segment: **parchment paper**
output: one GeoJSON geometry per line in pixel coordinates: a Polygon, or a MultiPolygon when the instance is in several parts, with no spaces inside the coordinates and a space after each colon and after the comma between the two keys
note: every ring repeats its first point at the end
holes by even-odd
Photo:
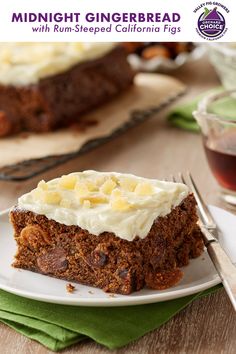
{"type": "Polygon", "coordinates": [[[40,134],[21,134],[11,137],[0,139],[0,167],[14,164],[26,160],[53,155],[60,155],[75,152],[86,142],[92,139],[109,135],[114,130],[130,119],[130,111],[147,109],[158,106],[181,93],[185,90],[185,86],[179,80],[164,75],[147,73],[136,74],[134,86],[123,94],[100,108],[96,109],[88,114],[83,119],[91,121],[98,121],[98,124],[86,128],[85,131],[74,130],[70,128],[48,133],[40,134]]]}

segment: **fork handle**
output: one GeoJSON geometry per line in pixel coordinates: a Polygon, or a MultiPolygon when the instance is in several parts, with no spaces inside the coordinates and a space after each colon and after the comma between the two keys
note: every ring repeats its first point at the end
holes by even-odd
{"type": "Polygon", "coordinates": [[[236,311],[236,268],[232,263],[230,259],[218,242],[213,241],[213,242],[208,243],[207,248],[208,253],[220,276],[225,289],[230,299],[235,311],[236,311]]]}

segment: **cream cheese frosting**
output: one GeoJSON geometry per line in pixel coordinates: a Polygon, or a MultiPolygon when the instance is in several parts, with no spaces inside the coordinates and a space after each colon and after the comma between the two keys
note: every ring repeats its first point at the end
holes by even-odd
{"type": "Polygon", "coordinates": [[[137,236],[141,238],[145,238],[149,232],[156,218],[169,214],[173,208],[180,204],[189,192],[188,187],[183,184],[144,178],[129,174],[99,172],[90,170],[88,171],[73,173],[47,182],[43,181],[39,183],[37,188],[19,198],[18,205],[21,208],[38,214],[45,215],[47,218],[68,226],[75,225],[87,230],[92,234],[98,235],[104,232],[111,232],[123,239],[131,241],[137,236]]]}
{"type": "Polygon", "coordinates": [[[62,42],[45,43],[40,42],[28,43],[18,43],[13,42],[9,43],[0,43],[0,83],[6,85],[20,86],[37,83],[40,79],[64,72],[76,64],[84,61],[96,59],[108,53],[115,45],[114,43],[96,42],[97,43],[81,42],[70,43],[62,42]]]}

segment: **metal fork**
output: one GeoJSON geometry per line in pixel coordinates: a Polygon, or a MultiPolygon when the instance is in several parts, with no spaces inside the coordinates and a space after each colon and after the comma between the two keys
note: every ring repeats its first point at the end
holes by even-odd
{"type": "Polygon", "coordinates": [[[204,237],[204,241],[209,255],[221,279],[225,289],[230,299],[235,311],[236,311],[236,268],[233,264],[228,256],[220,245],[218,241],[218,232],[216,224],[196,185],[193,178],[188,171],[185,175],[180,173],[176,176],[171,176],[171,180],[174,182],[178,182],[183,183],[187,185],[194,195],[197,202],[199,214],[199,221],[198,223],[200,227],[204,237]]]}

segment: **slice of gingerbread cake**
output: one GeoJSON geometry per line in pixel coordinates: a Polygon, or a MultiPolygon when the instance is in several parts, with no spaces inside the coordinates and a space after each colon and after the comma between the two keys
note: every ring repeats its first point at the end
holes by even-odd
{"type": "Polygon", "coordinates": [[[123,294],[128,294],[146,287],[160,290],[176,285],[182,278],[181,267],[188,264],[190,258],[198,257],[203,252],[203,242],[202,235],[197,225],[196,203],[194,197],[189,191],[186,185],[182,184],[143,178],[127,174],[86,171],[78,173],[73,173],[47,182],[43,181],[39,182],[37,188],[19,198],[18,205],[11,210],[10,218],[14,228],[15,238],[18,248],[13,266],[66,280],[101,288],[105,291],[123,294]]]}

